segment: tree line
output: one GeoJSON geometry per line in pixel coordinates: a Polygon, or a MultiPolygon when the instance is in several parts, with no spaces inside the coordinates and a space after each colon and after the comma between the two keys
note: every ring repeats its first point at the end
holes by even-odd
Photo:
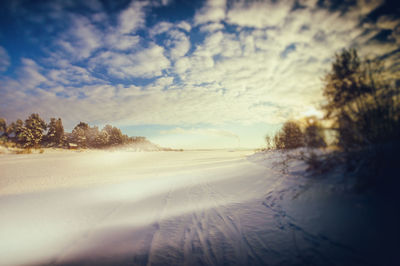
{"type": "Polygon", "coordinates": [[[322,148],[326,147],[327,145],[325,138],[325,132],[318,118],[314,116],[310,116],[301,121],[290,120],[285,122],[280,130],[272,137],[267,135],[265,139],[267,144],[267,149],[283,149],[283,150],[299,148],[299,147],[322,148]]]}
{"type": "Polygon", "coordinates": [[[268,148],[287,150],[300,147],[326,147],[325,133],[329,131],[332,141],[331,146],[335,147],[333,152],[317,155],[312,149],[305,153],[300,151],[301,159],[305,160],[310,169],[320,172],[328,171],[343,162],[347,173],[357,178],[356,190],[362,190],[373,187],[389,188],[398,186],[398,151],[400,147],[400,76],[385,68],[385,62],[377,59],[373,60],[360,58],[355,49],[345,49],[335,55],[330,71],[325,75],[323,91],[324,100],[321,106],[324,116],[321,120],[314,119],[309,123],[302,127],[298,121],[289,121],[283,124],[282,128],[272,137],[268,136],[266,138],[268,148]]]}
{"type": "Polygon", "coordinates": [[[266,137],[267,147],[278,149],[291,149],[301,147],[326,147],[325,131],[333,132],[333,145],[344,151],[352,151],[362,149],[370,146],[398,142],[400,134],[400,92],[399,79],[384,67],[384,61],[365,59],[359,57],[355,49],[345,49],[335,55],[331,70],[325,75],[323,88],[324,102],[321,107],[325,115],[320,121],[314,117],[306,118],[306,125],[302,131],[300,121],[287,121],[275,135],[266,137]],[[322,122],[330,126],[322,127],[322,122]]]}
{"type": "Polygon", "coordinates": [[[8,125],[4,119],[0,117],[0,139],[2,143],[9,143],[21,148],[33,148],[52,147],[67,148],[71,146],[79,148],[104,148],[135,143],[142,142],[148,142],[145,137],[130,137],[122,133],[119,128],[107,125],[101,130],[96,126],[91,127],[86,122],[81,122],[74,127],[71,133],[65,132],[61,118],[51,118],[48,124],[36,113],[32,113],[24,122],[20,119],[8,125]]]}

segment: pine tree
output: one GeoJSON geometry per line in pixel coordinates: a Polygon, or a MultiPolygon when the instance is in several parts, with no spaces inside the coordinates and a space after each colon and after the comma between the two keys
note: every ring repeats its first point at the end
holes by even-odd
{"type": "Polygon", "coordinates": [[[87,127],[89,128],[85,131],[87,143],[88,147],[96,147],[96,140],[99,134],[99,130],[97,126],[93,126],[95,127],[87,127]]]}
{"type": "Polygon", "coordinates": [[[103,129],[109,136],[108,141],[108,145],[118,145],[123,144],[123,135],[120,129],[117,128],[110,125],[106,125],[103,129]]]}
{"type": "Polygon", "coordinates": [[[64,129],[61,118],[58,118],[58,119],[56,123],[56,138],[57,144],[63,144],[64,140],[64,129]]]}
{"type": "Polygon", "coordinates": [[[46,137],[47,140],[49,145],[55,145],[53,144],[59,145],[63,143],[64,135],[64,129],[63,127],[61,118],[55,119],[57,118],[51,118],[48,127],[48,131],[46,137]]]}
{"type": "Polygon", "coordinates": [[[23,128],[23,138],[25,138],[26,142],[24,146],[32,147],[38,147],[40,144],[42,140],[44,135],[44,131],[46,130],[47,126],[43,119],[36,113],[32,113],[25,121],[25,128],[23,128]]]}
{"type": "Polygon", "coordinates": [[[7,135],[7,127],[6,122],[4,118],[0,118],[0,136],[7,135]]]}
{"type": "Polygon", "coordinates": [[[87,123],[81,122],[73,129],[72,134],[72,140],[80,147],[86,148],[87,146],[87,138],[86,133],[89,128],[89,126],[87,123]]]}
{"type": "Polygon", "coordinates": [[[6,132],[7,135],[9,140],[14,141],[12,142],[17,143],[19,133],[21,132],[21,128],[23,127],[23,121],[19,119],[15,122],[13,122],[7,127],[6,132]]]}

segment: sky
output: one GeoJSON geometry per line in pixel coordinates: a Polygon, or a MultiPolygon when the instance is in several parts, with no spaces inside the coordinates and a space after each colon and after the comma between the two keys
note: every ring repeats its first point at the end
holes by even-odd
{"type": "Polygon", "coordinates": [[[40,1],[10,0],[0,2],[0,115],[10,123],[19,118],[24,119],[32,113],[38,113],[47,121],[52,117],[61,117],[66,130],[70,131],[81,121],[101,127],[110,123],[131,136],[144,136],[161,146],[180,148],[214,148],[263,147],[265,134],[274,134],[287,119],[296,119],[309,115],[320,115],[319,107],[322,102],[323,77],[329,70],[334,54],[344,48],[356,47],[361,56],[384,58],[387,65],[392,71],[400,71],[400,10],[397,1],[369,0],[331,1],[323,0],[237,1],[226,0],[198,1],[164,0],[122,1],[90,0],[85,1],[65,0],[40,1]]]}

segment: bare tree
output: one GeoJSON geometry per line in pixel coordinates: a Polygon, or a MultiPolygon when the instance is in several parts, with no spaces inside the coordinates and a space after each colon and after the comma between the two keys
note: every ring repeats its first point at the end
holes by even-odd
{"type": "Polygon", "coordinates": [[[275,148],[280,149],[292,149],[304,146],[304,135],[301,130],[299,125],[296,122],[292,121],[286,121],[283,126],[281,130],[274,136],[274,140],[275,148]]]}

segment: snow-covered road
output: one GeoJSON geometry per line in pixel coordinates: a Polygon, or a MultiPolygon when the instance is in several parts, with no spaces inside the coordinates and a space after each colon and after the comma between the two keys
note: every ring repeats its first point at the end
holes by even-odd
{"type": "MultiPolygon", "coordinates": [[[[308,179],[294,175],[283,175],[266,162],[264,155],[248,156],[252,151],[199,151],[138,153],[122,152],[61,152],[26,155],[0,155],[0,265],[347,265],[374,265],[374,261],[365,257],[370,247],[364,244],[375,234],[360,235],[356,232],[370,229],[372,212],[363,206],[372,205],[361,198],[337,198],[332,194],[330,184],[316,184],[308,179]]],[[[301,172],[303,168],[300,164],[296,169],[301,172]]]]}

